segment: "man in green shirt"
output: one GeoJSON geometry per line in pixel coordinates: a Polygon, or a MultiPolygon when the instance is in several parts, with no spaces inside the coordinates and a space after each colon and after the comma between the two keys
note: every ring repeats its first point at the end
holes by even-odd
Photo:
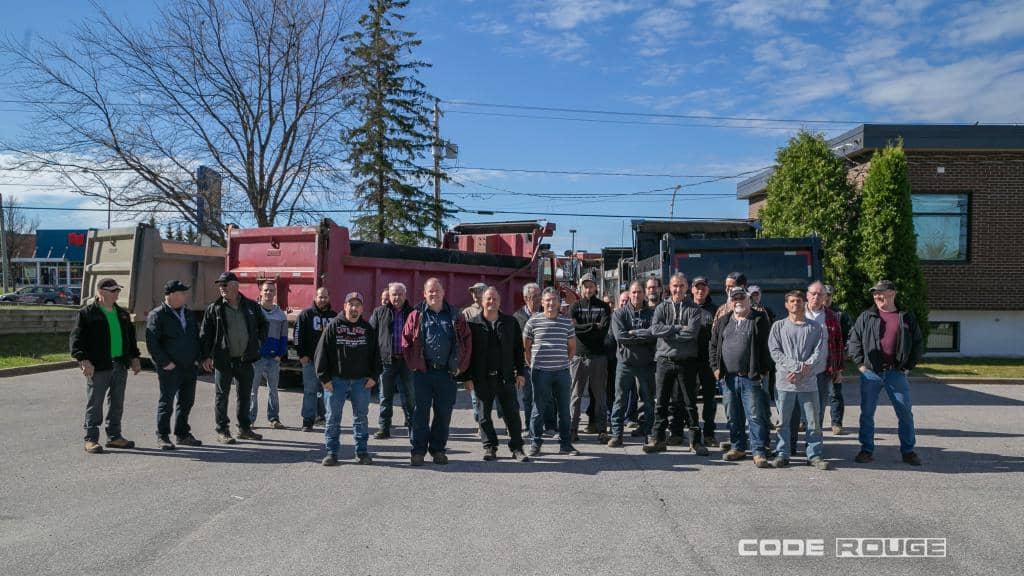
{"type": "Polygon", "coordinates": [[[79,311],[70,338],[70,351],[86,379],[87,399],[85,421],[85,451],[89,453],[103,453],[103,448],[99,443],[99,426],[104,416],[104,397],[108,400],[106,419],[107,448],[131,449],[136,444],[121,435],[121,422],[128,368],[136,375],[141,371],[140,357],[134,327],[127,311],[115,304],[122,288],[113,278],[103,278],[97,285],[98,290],[94,301],[79,311]]]}

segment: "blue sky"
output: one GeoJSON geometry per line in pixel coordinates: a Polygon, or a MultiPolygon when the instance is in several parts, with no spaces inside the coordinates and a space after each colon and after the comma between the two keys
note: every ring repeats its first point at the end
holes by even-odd
{"type": "MultiPolygon", "coordinates": [[[[630,216],[668,217],[670,199],[664,192],[635,193],[685,185],[675,205],[675,217],[744,217],[747,207],[734,198],[736,178],[695,185],[709,176],[733,175],[771,165],[775,150],[802,124],[774,119],[850,121],[803,125],[833,136],[861,121],[1024,123],[1024,1],[983,2],[776,0],[702,1],[609,0],[413,1],[404,25],[424,42],[417,55],[434,65],[422,75],[430,91],[446,101],[441,134],[460,145],[459,159],[450,162],[452,176],[464,186],[445,186],[444,194],[462,208],[526,211],[558,223],[555,249],[569,248],[569,228],[577,228],[576,248],[596,249],[628,242],[630,216]],[[672,115],[683,117],[611,115],[460,104],[456,102],[672,115]],[[671,175],[655,177],[508,172],[493,169],[592,171],[671,175]],[[550,214],[612,214],[612,219],[550,214]],[[561,199],[523,194],[573,194],[561,199]]],[[[17,38],[59,38],[92,10],[84,0],[44,0],[8,10],[1,30],[17,38]]],[[[64,193],[4,186],[2,192],[17,194],[25,204],[80,205],[81,201],[64,193]]],[[[42,213],[43,227],[105,224],[105,215],[42,213]]],[[[154,8],[146,0],[105,2],[110,10],[141,22],[150,18],[154,8]]],[[[1,104],[0,137],[25,128],[28,117],[16,104],[1,104]]],[[[487,217],[461,214],[462,221],[531,218],[530,213],[487,217]]]]}

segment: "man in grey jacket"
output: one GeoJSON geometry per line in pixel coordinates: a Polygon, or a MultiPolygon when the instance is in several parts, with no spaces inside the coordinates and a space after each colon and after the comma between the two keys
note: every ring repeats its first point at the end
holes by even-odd
{"type": "Polygon", "coordinates": [[[656,369],[655,417],[651,435],[642,450],[649,453],[667,450],[666,433],[673,391],[677,391],[682,407],[676,410],[677,417],[685,413],[691,433],[690,446],[697,455],[708,456],[708,451],[702,441],[697,409],[698,338],[702,325],[702,310],[686,298],[687,280],[683,273],[677,272],[671,278],[669,284],[671,298],[658,305],[652,317],[651,333],[657,338],[655,357],[656,369]]]}
{"type": "Polygon", "coordinates": [[[825,370],[827,358],[827,335],[821,325],[805,320],[805,297],[801,290],[787,292],[784,301],[789,316],[774,323],[769,336],[769,350],[776,367],[777,406],[782,422],[777,445],[777,455],[773,462],[774,468],[788,467],[791,450],[790,427],[796,424],[797,419],[786,417],[793,412],[795,403],[800,406],[807,420],[806,435],[808,463],[821,470],[830,470],[832,465],[822,458],[822,440],[817,375],[825,370]]]}
{"type": "Polygon", "coordinates": [[[645,413],[640,426],[644,436],[649,436],[653,421],[653,407],[651,401],[654,391],[654,352],[657,339],[651,334],[650,328],[654,310],[646,305],[645,290],[641,281],[635,280],[630,284],[628,292],[629,301],[612,314],[612,330],[615,337],[617,362],[615,374],[615,396],[611,420],[611,438],[606,445],[620,448],[623,444],[623,423],[625,418],[629,391],[638,386],[645,413]]]}

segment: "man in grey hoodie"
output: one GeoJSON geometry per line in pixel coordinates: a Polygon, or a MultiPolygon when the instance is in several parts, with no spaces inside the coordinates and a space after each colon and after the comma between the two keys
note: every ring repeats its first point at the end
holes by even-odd
{"type": "Polygon", "coordinates": [[[267,337],[260,343],[259,359],[253,363],[254,374],[250,402],[250,421],[254,426],[257,418],[259,401],[258,394],[260,383],[265,377],[268,388],[267,415],[271,428],[284,430],[285,426],[280,421],[278,387],[280,379],[280,363],[287,359],[288,329],[288,320],[286,314],[274,301],[277,294],[275,281],[267,280],[262,283],[259,302],[262,312],[268,323],[267,337]]]}
{"type": "Polygon", "coordinates": [[[800,406],[807,420],[806,435],[808,463],[821,470],[831,470],[831,465],[822,458],[822,440],[817,375],[825,370],[827,359],[827,335],[821,325],[805,320],[805,298],[802,291],[794,290],[786,294],[784,302],[789,316],[774,323],[769,336],[769,350],[776,367],[777,406],[782,422],[777,447],[777,455],[773,462],[774,468],[788,467],[791,450],[790,427],[796,424],[796,418],[785,417],[793,413],[795,403],[800,406]]]}
{"type": "Polygon", "coordinates": [[[650,400],[654,393],[654,353],[657,339],[651,334],[650,328],[654,310],[647,306],[644,284],[636,279],[629,286],[627,303],[615,311],[612,316],[612,328],[616,344],[615,397],[611,419],[611,438],[607,443],[607,447],[621,447],[623,443],[623,424],[626,414],[629,391],[638,385],[645,412],[641,427],[644,436],[649,436],[653,421],[653,406],[650,400]]]}
{"type": "Polygon", "coordinates": [[[656,372],[655,416],[652,433],[643,449],[647,454],[667,450],[666,437],[670,405],[674,391],[678,391],[683,410],[676,410],[677,418],[685,412],[691,432],[690,446],[698,456],[708,456],[708,451],[703,444],[696,403],[697,393],[698,341],[703,319],[701,309],[686,298],[687,280],[684,274],[680,272],[672,275],[669,284],[671,298],[658,305],[652,317],[651,332],[657,339],[655,356],[656,372]]]}

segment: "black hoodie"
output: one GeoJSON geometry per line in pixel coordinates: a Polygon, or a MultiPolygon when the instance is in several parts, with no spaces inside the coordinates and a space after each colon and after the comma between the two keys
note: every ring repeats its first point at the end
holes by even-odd
{"type": "Polygon", "coordinates": [[[360,317],[356,322],[349,322],[343,315],[339,315],[326,326],[317,347],[315,358],[315,365],[318,378],[322,382],[330,382],[333,377],[339,377],[345,379],[378,378],[382,370],[382,366],[374,328],[360,317]]]}
{"type": "Polygon", "coordinates": [[[312,359],[315,354],[317,345],[324,329],[332,319],[336,317],[338,313],[330,307],[326,310],[319,310],[315,304],[299,313],[293,333],[293,342],[299,357],[308,357],[312,359]]]}

